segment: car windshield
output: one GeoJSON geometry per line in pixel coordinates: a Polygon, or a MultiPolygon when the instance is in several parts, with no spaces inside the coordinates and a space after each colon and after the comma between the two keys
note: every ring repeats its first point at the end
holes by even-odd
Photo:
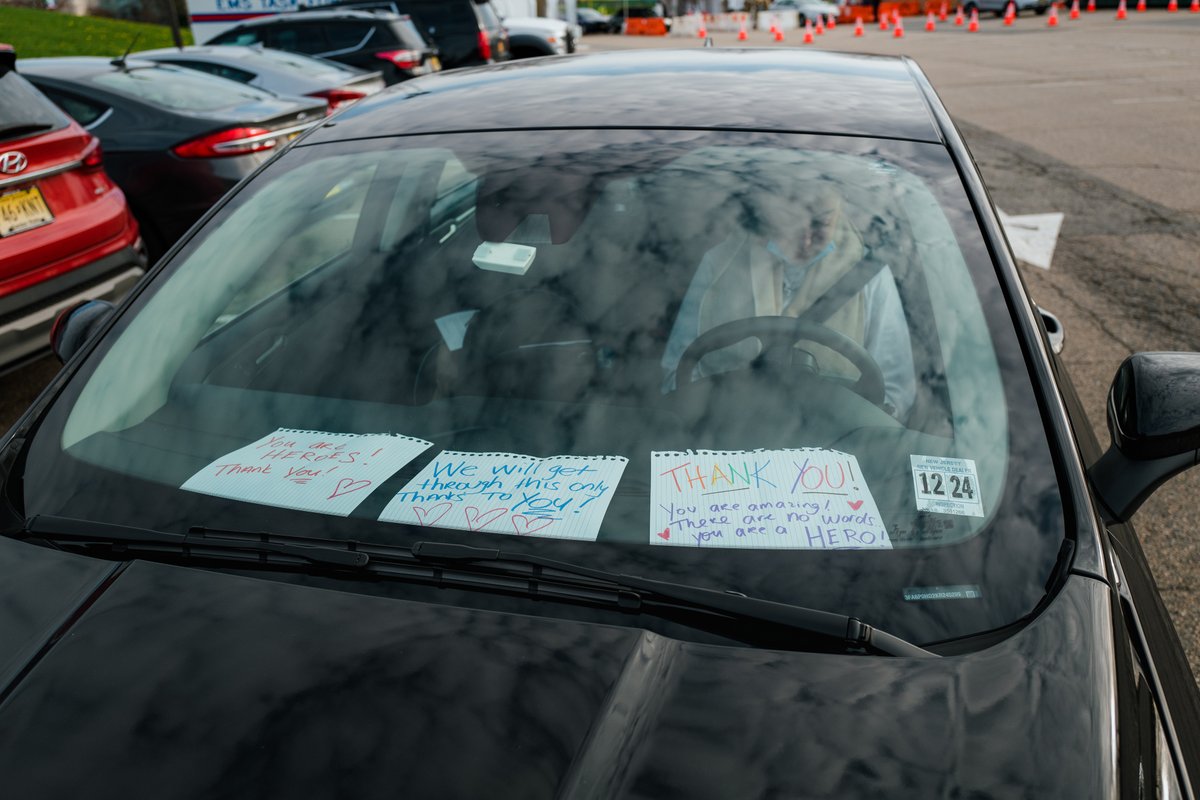
{"type": "Polygon", "coordinates": [[[573,562],[856,615],[921,643],[1007,626],[1030,613],[1041,600],[1064,535],[1064,513],[1040,411],[1000,285],[965,190],[946,148],[933,143],[784,134],[606,130],[412,136],[294,147],[241,190],[154,278],[51,408],[32,441],[23,487],[25,511],[171,530],[203,525],[408,545],[426,538],[529,551],[573,562]]]}
{"type": "Polygon", "coordinates": [[[154,66],[114,71],[95,76],[92,81],[106,88],[166,109],[185,112],[207,112],[252,102],[274,99],[275,95],[243,84],[185,69],[154,66]]]}
{"type": "Polygon", "coordinates": [[[0,140],[20,138],[67,126],[68,120],[41,93],[14,71],[0,71],[0,140]]]}

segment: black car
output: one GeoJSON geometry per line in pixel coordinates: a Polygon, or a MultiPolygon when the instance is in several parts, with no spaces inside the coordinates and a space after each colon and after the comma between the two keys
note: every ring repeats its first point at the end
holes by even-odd
{"type": "Polygon", "coordinates": [[[115,63],[102,57],[22,59],[18,67],[26,78],[102,142],[108,172],[123,191],[138,221],[151,258],[157,258],[230,188],[302,132],[325,119],[326,100],[279,96],[261,89],[183,68],[132,59],[115,63]]]}
{"type": "Polygon", "coordinates": [[[383,89],[385,85],[380,69],[370,72],[344,64],[291,52],[258,46],[233,46],[213,45],[163,49],[137,52],[137,58],[191,69],[246,84],[278,94],[317,97],[326,101],[330,113],[383,89]]]}
{"type": "Polygon", "coordinates": [[[611,32],[609,22],[610,18],[593,9],[585,7],[577,8],[577,23],[584,34],[597,33],[604,33],[611,32]]]}
{"type": "Polygon", "coordinates": [[[265,16],[243,22],[207,41],[208,45],[257,45],[327,59],[369,71],[381,70],[388,85],[441,70],[442,66],[438,51],[426,41],[409,17],[385,10],[328,9],[316,8],[307,11],[265,16]]]}
{"type": "Polygon", "coordinates": [[[1119,369],[1110,397],[1111,446],[1102,453],[1019,274],[975,165],[936,94],[910,60],[801,51],[695,49],[565,57],[431,76],[360,102],[308,134],[238,188],[113,312],[95,304],[63,315],[55,340],[67,365],[0,445],[0,783],[15,798],[167,798],[421,797],[452,798],[1054,798],[1191,797],[1200,771],[1200,700],[1129,518],[1158,483],[1195,463],[1200,442],[1200,354],[1136,354],[1119,369]]]}
{"type": "Polygon", "coordinates": [[[495,9],[489,0],[392,0],[389,5],[401,12],[412,16],[424,34],[436,44],[446,69],[480,65],[507,60],[512,56],[508,36],[495,9]]]}

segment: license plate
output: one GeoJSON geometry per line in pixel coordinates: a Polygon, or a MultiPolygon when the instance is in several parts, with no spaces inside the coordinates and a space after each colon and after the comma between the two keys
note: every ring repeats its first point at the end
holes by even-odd
{"type": "Polygon", "coordinates": [[[440,71],[442,67],[439,57],[430,57],[429,62],[433,71],[440,71]]]}
{"type": "Polygon", "coordinates": [[[39,189],[34,186],[29,188],[0,195],[0,238],[53,222],[54,218],[39,189]]]}

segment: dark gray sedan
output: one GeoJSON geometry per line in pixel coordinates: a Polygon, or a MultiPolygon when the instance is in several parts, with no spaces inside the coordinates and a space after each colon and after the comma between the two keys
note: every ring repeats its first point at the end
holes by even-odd
{"type": "Polygon", "coordinates": [[[250,86],[187,69],[132,59],[117,64],[103,58],[21,59],[17,69],[41,91],[101,140],[108,172],[124,192],[139,223],[152,258],[159,256],[228,190],[294,138],[326,117],[326,101],[313,98],[285,97],[250,86]]]}
{"type": "Polygon", "coordinates": [[[381,71],[369,71],[323,59],[260,46],[231,46],[214,45],[163,49],[137,52],[137,58],[191,69],[242,83],[278,94],[315,97],[325,100],[332,112],[382,90],[385,85],[381,71]]]}

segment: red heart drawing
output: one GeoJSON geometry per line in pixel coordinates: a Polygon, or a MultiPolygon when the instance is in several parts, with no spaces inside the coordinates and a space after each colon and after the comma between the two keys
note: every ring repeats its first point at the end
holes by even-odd
{"type": "Polygon", "coordinates": [[[864,501],[862,500],[858,500],[856,501],[848,501],[849,506],[856,511],[863,505],[864,501]]]}
{"type": "Polygon", "coordinates": [[[670,540],[670,530],[669,526],[657,534],[659,537],[665,540],[670,540]]]}
{"type": "Polygon", "coordinates": [[[328,496],[328,500],[354,492],[358,491],[372,485],[371,481],[366,479],[357,481],[350,478],[343,478],[337,484],[332,494],[328,496]]]}
{"type": "Polygon", "coordinates": [[[436,505],[427,510],[425,508],[414,506],[414,511],[421,526],[430,526],[435,525],[440,519],[446,515],[452,506],[451,502],[444,502],[436,505]],[[436,513],[440,509],[441,513],[436,513]]]}
{"type": "Polygon", "coordinates": [[[483,514],[482,515],[477,507],[470,506],[465,508],[464,512],[469,530],[474,531],[480,530],[501,516],[507,513],[508,509],[504,508],[494,509],[483,514]]]}
{"type": "Polygon", "coordinates": [[[549,518],[530,518],[520,514],[516,514],[512,516],[511,522],[518,535],[525,535],[533,533],[546,527],[556,520],[549,518]],[[519,519],[524,530],[517,524],[519,519]]]}

